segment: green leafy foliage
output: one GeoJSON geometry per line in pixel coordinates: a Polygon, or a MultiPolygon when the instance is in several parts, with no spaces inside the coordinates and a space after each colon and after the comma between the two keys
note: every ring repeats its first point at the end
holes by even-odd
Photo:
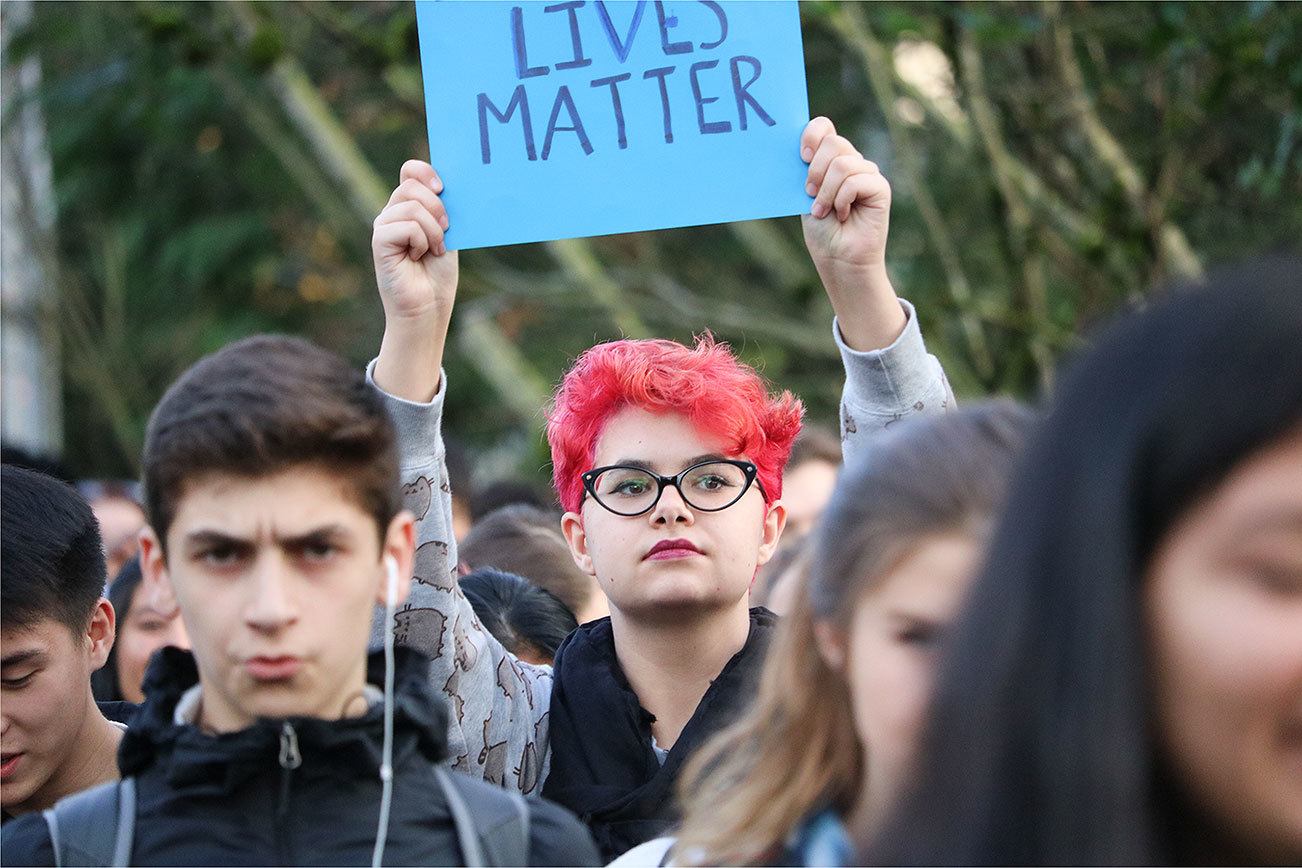
{"type": "MultiPolygon", "coordinates": [[[[1292,3],[981,4],[811,3],[802,7],[811,110],[829,116],[892,180],[895,193],[889,260],[899,293],[917,304],[925,335],[961,394],[1031,393],[1049,381],[1053,363],[1095,323],[1171,278],[1195,274],[1205,266],[1295,244],[1302,231],[1302,12],[1292,3]]],[[[131,475],[149,411],[167,384],[201,354],[251,332],[302,333],[363,363],[377,348],[381,322],[370,273],[368,201],[395,179],[403,159],[428,155],[414,11],[410,3],[53,3],[35,4],[32,24],[12,39],[7,64],[34,55],[42,66],[41,102],[53,161],[61,306],[69,311],[64,342],[68,461],[83,475],[131,475]],[[339,147],[359,149],[369,167],[339,170],[321,155],[339,147]],[[328,110],[313,124],[303,120],[306,99],[328,110]],[[293,88],[301,73],[311,93],[293,88]]],[[[493,365],[524,364],[518,383],[555,382],[572,358],[593,342],[621,336],[618,323],[639,322],[656,334],[683,340],[708,329],[806,400],[813,422],[833,426],[841,372],[830,338],[830,310],[803,248],[797,219],[743,226],[717,226],[587,240],[568,250],[592,266],[580,274],[547,244],[468,252],[458,304],[519,353],[506,362],[454,331],[447,362],[451,386],[446,428],[504,467],[545,478],[540,395],[525,391],[537,412],[490,384],[514,381],[493,365]]]]}

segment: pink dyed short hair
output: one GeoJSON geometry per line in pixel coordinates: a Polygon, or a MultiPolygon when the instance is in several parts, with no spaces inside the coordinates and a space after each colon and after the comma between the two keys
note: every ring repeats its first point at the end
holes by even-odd
{"type": "Polygon", "coordinates": [[[739,361],[728,347],[706,334],[691,348],[670,340],[622,340],[596,345],[582,354],[562,380],[548,414],[547,433],[554,469],[554,483],[561,505],[568,511],[578,511],[584,493],[580,475],[592,468],[597,441],[608,420],[628,405],[656,413],[673,412],[687,417],[699,433],[723,438],[730,454],[747,456],[758,468],[757,477],[769,502],[781,497],[783,468],[802,422],[803,404],[788,391],[770,395],[767,384],[753,368],[739,361]]]}

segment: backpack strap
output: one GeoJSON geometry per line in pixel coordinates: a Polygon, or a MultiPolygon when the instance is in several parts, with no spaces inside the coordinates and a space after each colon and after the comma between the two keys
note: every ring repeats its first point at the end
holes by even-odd
{"type": "Polygon", "coordinates": [[[43,812],[54,853],[56,866],[126,866],[130,861],[135,821],[135,781],[129,777],[119,781],[110,781],[85,791],[61,799],[54,807],[43,812]]]}
{"type": "Polygon", "coordinates": [[[464,775],[451,773],[441,766],[435,766],[435,775],[446,797],[456,831],[463,863],[468,868],[479,866],[516,866],[528,864],[530,823],[529,808],[523,796],[516,792],[502,789],[464,775]]]}

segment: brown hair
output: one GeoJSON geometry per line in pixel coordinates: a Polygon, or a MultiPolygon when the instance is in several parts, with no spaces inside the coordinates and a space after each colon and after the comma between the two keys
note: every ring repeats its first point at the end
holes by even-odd
{"type": "Polygon", "coordinates": [[[786,470],[791,470],[808,461],[819,460],[838,467],[842,461],[841,439],[833,432],[823,427],[806,423],[794,441],[786,465],[786,470]]]}
{"type": "Polygon", "coordinates": [[[685,818],[675,851],[675,860],[692,864],[751,864],[772,860],[804,816],[825,805],[847,813],[858,795],[865,759],[856,734],[847,680],[825,662],[814,639],[816,622],[849,623],[858,599],[906,553],[929,535],[958,531],[983,537],[1001,502],[1012,465],[1034,416],[1025,408],[1007,401],[977,405],[940,416],[914,419],[878,436],[867,455],[847,468],[811,541],[813,545],[805,587],[779,628],[765,665],[754,705],[740,720],[711,739],[691,760],[678,785],[685,818]]]}
{"type": "Polygon", "coordinates": [[[357,504],[375,519],[381,539],[401,507],[395,429],[378,392],[366,383],[363,375],[338,356],[297,337],[263,335],[237,341],[195,363],[167,391],[149,419],[142,463],[147,516],[160,541],[164,541],[187,483],[211,473],[253,478],[271,475],[296,466],[315,465],[340,478],[357,504]]]}
{"type": "Polygon", "coordinates": [[[592,578],[581,571],[574,563],[559,524],[559,517],[553,512],[529,505],[517,504],[496,509],[475,523],[459,547],[460,559],[473,569],[492,568],[520,576],[555,595],[574,613],[582,612],[595,591],[592,578]]]}

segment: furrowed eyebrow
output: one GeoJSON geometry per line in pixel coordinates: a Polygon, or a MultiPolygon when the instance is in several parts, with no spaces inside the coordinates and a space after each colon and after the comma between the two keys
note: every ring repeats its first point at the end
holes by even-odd
{"type": "MultiPolygon", "coordinates": [[[[283,536],[277,535],[274,542],[278,545],[290,548],[345,539],[349,536],[347,529],[340,525],[332,524],[317,528],[298,534],[283,536]]],[[[257,541],[212,530],[198,530],[187,535],[185,541],[192,546],[215,545],[226,545],[240,547],[254,547],[257,541]]]]}
{"type": "Polygon", "coordinates": [[[42,662],[45,656],[44,652],[38,649],[31,649],[6,656],[0,659],[0,668],[7,668],[29,662],[42,662]]]}
{"type": "Polygon", "coordinates": [[[192,546],[217,545],[242,546],[247,547],[253,545],[253,541],[243,537],[239,537],[213,530],[199,530],[187,534],[185,538],[186,544],[192,546]]]}
{"type": "Polygon", "coordinates": [[[276,537],[277,544],[285,548],[296,549],[324,543],[338,542],[348,539],[350,535],[344,527],[339,525],[331,525],[314,529],[301,534],[292,536],[276,537]]]}

